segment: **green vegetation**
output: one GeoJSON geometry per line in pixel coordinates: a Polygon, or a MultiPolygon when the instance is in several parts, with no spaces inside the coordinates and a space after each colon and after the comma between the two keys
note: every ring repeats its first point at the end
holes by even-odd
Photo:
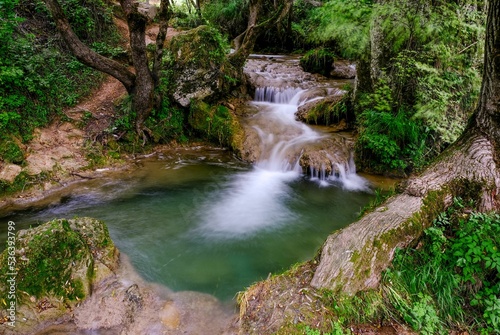
{"type": "Polygon", "coordinates": [[[330,73],[333,68],[333,63],[335,58],[333,53],[329,50],[324,48],[319,48],[308,51],[300,60],[300,65],[305,71],[313,73],[317,73],[329,77],[330,73]]]}
{"type": "MultiPolygon", "coordinates": [[[[79,98],[89,93],[91,88],[100,81],[102,75],[93,70],[82,65],[73,57],[67,54],[64,45],[57,36],[48,16],[45,6],[42,1],[23,2],[16,0],[5,0],[0,5],[0,87],[0,160],[21,164],[25,159],[18,143],[27,141],[31,138],[34,128],[44,126],[61,112],[63,108],[76,104],[79,98]]],[[[102,49],[117,41],[117,34],[113,25],[111,12],[102,0],[81,1],[73,0],[64,2],[64,7],[79,37],[89,44],[93,43],[102,49]]]]}
{"type": "Polygon", "coordinates": [[[376,291],[361,292],[353,297],[333,295],[325,291],[325,299],[331,303],[332,309],[337,316],[345,320],[345,324],[354,323],[375,323],[395,321],[405,323],[421,334],[447,334],[451,330],[458,330],[484,334],[491,334],[500,332],[500,313],[498,297],[500,293],[500,216],[495,213],[475,213],[472,201],[455,198],[452,205],[445,211],[439,214],[414,247],[397,251],[391,268],[387,269],[383,276],[380,290],[376,291]]]}
{"type": "Polygon", "coordinates": [[[376,172],[382,172],[388,168],[394,171],[398,171],[402,174],[410,168],[422,166],[425,158],[425,141],[427,136],[424,126],[421,122],[411,118],[411,112],[404,108],[400,108],[397,112],[393,112],[391,104],[392,100],[390,88],[386,85],[381,85],[374,93],[367,96],[365,101],[364,110],[358,117],[358,124],[359,136],[356,145],[357,154],[363,168],[376,172]]]}
{"type": "Polygon", "coordinates": [[[413,0],[397,1],[393,0],[380,3],[368,0],[347,1],[343,0],[330,0],[320,7],[313,9],[299,24],[310,44],[329,47],[340,56],[358,60],[358,86],[355,109],[361,134],[357,149],[358,167],[377,172],[392,170],[408,172],[420,168],[458,138],[466,124],[477,103],[480,88],[484,33],[485,14],[478,2],[464,1],[457,2],[413,0]],[[410,132],[410,136],[404,136],[398,131],[410,132]],[[392,137],[393,130],[399,133],[392,137]]]}
{"type": "Polygon", "coordinates": [[[26,171],[22,171],[14,180],[11,184],[3,180],[0,180],[0,194],[10,194],[27,189],[32,185],[41,184],[50,180],[51,174],[50,172],[42,172],[37,175],[29,175],[26,171]]]}
{"type": "Polygon", "coordinates": [[[211,1],[205,4],[202,9],[203,17],[212,25],[218,29],[224,34],[228,36],[232,39],[245,30],[247,25],[248,3],[241,0],[214,0],[216,1],[211,1]]]}
{"type": "Polygon", "coordinates": [[[312,9],[306,17],[298,24],[305,33],[304,34],[309,43],[316,44],[326,44],[334,46],[334,52],[345,58],[352,59],[361,58],[368,48],[370,41],[370,22],[372,18],[373,10],[372,0],[358,0],[354,1],[338,0],[326,1],[323,6],[312,9]]]}
{"type": "Polygon", "coordinates": [[[309,326],[305,326],[303,334],[306,335],[352,335],[352,332],[348,329],[342,326],[342,322],[336,322],[332,323],[332,331],[327,333],[321,331],[316,329],[310,328],[309,326]]]}

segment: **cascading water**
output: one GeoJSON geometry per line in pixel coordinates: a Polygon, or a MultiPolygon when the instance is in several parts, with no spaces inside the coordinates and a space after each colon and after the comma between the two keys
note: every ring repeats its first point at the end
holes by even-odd
{"type": "MultiPolygon", "coordinates": [[[[230,238],[245,238],[248,234],[252,234],[265,229],[274,229],[290,221],[295,215],[286,205],[290,193],[289,188],[289,183],[302,177],[302,170],[299,161],[304,146],[321,140],[327,135],[319,133],[304,123],[295,120],[295,115],[304,90],[297,88],[262,87],[256,89],[254,103],[260,111],[257,116],[265,122],[256,123],[253,127],[259,135],[261,142],[261,156],[252,171],[241,174],[236,178],[230,181],[231,186],[226,190],[221,192],[215,201],[208,201],[203,208],[203,213],[200,217],[202,224],[200,229],[207,237],[230,238]]],[[[336,163],[334,168],[338,173],[330,175],[326,175],[325,168],[311,171],[312,180],[317,180],[323,186],[340,183],[344,189],[365,191],[369,190],[367,181],[356,175],[354,163],[352,157],[347,164],[343,165],[336,163]]]]}
{"type": "MultiPolygon", "coordinates": [[[[311,86],[283,85],[275,84],[257,90],[255,100],[251,104],[251,123],[244,125],[253,129],[260,148],[259,158],[252,167],[235,159],[231,154],[219,149],[193,148],[189,151],[182,148],[174,149],[144,163],[142,169],[126,179],[90,181],[59,203],[39,211],[28,211],[5,217],[2,221],[14,221],[20,230],[54,218],[90,216],[102,220],[108,225],[111,236],[123,254],[128,255],[136,269],[145,279],[165,285],[176,291],[188,290],[207,292],[225,300],[233,299],[235,293],[272,272],[280,271],[297,262],[310,259],[332,231],[343,227],[356,219],[358,210],[368,203],[373,196],[365,192],[347,192],[342,188],[357,189],[351,185],[360,185],[354,170],[354,164],[347,159],[337,159],[335,152],[330,153],[332,162],[309,173],[317,178],[307,178],[299,162],[308,153],[304,146],[314,146],[318,143],[328,142],[332,135],[296,121],[293,115],[311,86]],[[320,187],[309,179],[319,183],[337,187],[320,187]]],[[[5,243],[7,232],[0,224],[0,249],[5,243]]],[[[294,80],[295,76],[287,73],[286,80],[294,80]]],[[[271,73],[279,81],[279,74],[271,73]]],[[[298,66],[295,61],[289,68],[298,66]]],[[[342,157],[350,157],[343,152],[342,157]]]]}

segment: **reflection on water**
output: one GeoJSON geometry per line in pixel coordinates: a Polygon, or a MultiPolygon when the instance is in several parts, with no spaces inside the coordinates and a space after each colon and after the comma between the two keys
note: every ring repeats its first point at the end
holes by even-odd
{"type": "Polygon", "coordinates": [[[224,300],[233,298],[236,293],[257,280],[267,277],[269,273],[284,270],[292,264],[313,257],[329,233],[355,220],[357,213],[371,198],[371,194],[360,192],[347,192],[338,187],[322,187],[292,171],[273,171],[245,166],[220,151],[213,151],[203,159],[182,160],[172,157],[146,164],[139,177],[129,179],[126,183],[114,180],[103,181],[100,186],[94,184],[68,198],[64,202],[37,212],[24,212],[2,218],[0,244],[4,246],[6,222],[15,221],[18,229],[56,218],[82,216],[91,216],[105,221],[118,248],[129,256],[137,271],[148,280],[165,285],[175,290],[193,290],[213,294],[224,300]]]}

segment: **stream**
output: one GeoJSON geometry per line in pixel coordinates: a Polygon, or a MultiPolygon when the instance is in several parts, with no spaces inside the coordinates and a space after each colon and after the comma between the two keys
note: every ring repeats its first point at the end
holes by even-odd
{"type": "Polygon", "coordinates": [[[243,121],[260,136],[260,158],[252,165],[241,162],[224,149],[200,147],[166,152],[153,159],[144,159],[141,171],[125,180],[108,179],[88,182],[61,202],[40,210],[29,210],[3,216],[0,227],[0,249],[4,249],[7,221],[15,221],[18,230],[56,218],[89,216],[105,221],[116,246],[128,256],[138,273],[147,280],[164,285],[175,291],[192,290],[211,294],[223,301],[231,301],[237,292],[272,273],[283,271],[295,263],[312,259],[330,233],[356,220],[359,212],[372,198],[368,181],[356,174],[352,160],[336,174],[328,176],[320,173],[304,174],[298,163],[302,146],[323,141],[324,137],[335,136],[320,128],[314,128],[294,120],[294,114],[306,88],[294,87],[257,89],[255,101],[249,103],[254,112],[243,121]]]}

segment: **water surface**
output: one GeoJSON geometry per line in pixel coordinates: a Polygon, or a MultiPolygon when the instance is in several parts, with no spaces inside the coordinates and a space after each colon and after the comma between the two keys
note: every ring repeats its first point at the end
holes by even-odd
{"type": "Polygon", "coordinates": [[[312,258],[330,233],[354,221],[359,211],[373,196],[369,193],[344,190],[341,184],[332,183],[326,187],[293,171],[275,171],[244,165],[221,150],[210,150],[187,159],[180,155],[145,163],[140,176],[126,181],[104,180],[97,184],[87,186],[61,203],[37,212],[28,211],[2,218],[0,243],[4,247],[5,229],[9,220],[16,222],[18,230],[56,218],[72,218],[76,216],[89,216],[105,221],[118,248],[129,256],[136,269],[145,279],[162,284],[174,290],[192,290],[210,293],[224,300],[232,299],[235,294],[254,282],[265,278],[271,273],[283,271],[292,264],[312,258]]]}

